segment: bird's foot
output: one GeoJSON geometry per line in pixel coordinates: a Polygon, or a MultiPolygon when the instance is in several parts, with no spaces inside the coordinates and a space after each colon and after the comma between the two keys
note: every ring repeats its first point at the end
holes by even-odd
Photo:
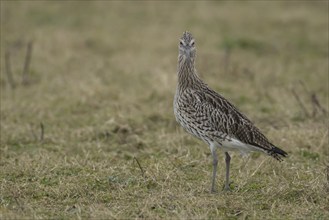
{"type": "Polygon", "coordinates": [[[223,191],[227,192],[231,192],[232,190],[229,184],[225,184],[224,189],[223,187],[223,191]]]}
{"type": "Polygon", "coordinates": [[[225,185],[224,190],[226,192],[232,192],[231,188],[228,186],[226,187],[225,185]]]}

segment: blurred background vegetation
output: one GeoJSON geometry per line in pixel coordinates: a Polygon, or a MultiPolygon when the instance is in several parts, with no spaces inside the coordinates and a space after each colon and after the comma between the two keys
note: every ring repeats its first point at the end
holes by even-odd
{"type": "MultiPolygon", "coordinates": [[[[105,217],[128,218],[138,217],[161,218],[249,217],[254,218],[329,218],[329,211],[327,169],[329,153],[328,144],[328,1],[268,1],[160,2],[71,1],[1,1],[1,62],[0,87],[1,107],[0,218],[58,218],[77,217],[100,218],[105,217]],[[209,151],[206,145],[190,137],[177,126],[172,111],[172,104],[176,83],[177,49],[178,39],[186,29],[195,36],[198,52],[196,66],[201,77],[213,88],[233,102],[261,128],[274,143],[289,153],[289,159],[280,164],[256,153],[246,162],[238,156],[233,158],[232,178],[236,189],[229,195],[208,195],[211,167],[209,151]]],[[[219,192],[223,181],[221,169],[218,175],[219,192]]]]}

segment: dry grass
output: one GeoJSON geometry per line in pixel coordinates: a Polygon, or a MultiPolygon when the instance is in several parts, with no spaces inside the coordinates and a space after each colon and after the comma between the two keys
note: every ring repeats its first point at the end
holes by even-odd
{"type": "Polygon", "coordinates": [[[0,219],[45,218],[173,218],[329,219],[328,117],[318,109],[315,116],[310,115],[316,107],[309,94],[314,93],[323,107],[328,108],[328,2],[240,2],[175,3],[153,2],[124,3],[114,2],[16,2],[1,1],[1,110],[0,219]],[[221,192],[224,180],[224,163],[222,159],[218,175],[218,194],[210,194],[211,158],[207,146],[191,137],[179,128],[172,113],[172,103],[176,81],[177,40],[185,29],[192,31],[197,41],[198,53],[197,67],[204,80],[234,103],[258,125],[274,143],[289,152],[289,156],[282,164],[264,155],[253,154],[247,160],[234,153],[232,160],[232,193],[221,192]],[[32,39],[34,44],[28,85],[21,85],[26,44],[32,39]],[[16,89],[11,89],[5,73],[4,60],[6,49],[10,49],[13,78],[17,84],[16,89]],[[305,113],[293,94],[293,89],[309,113],[305,113]],[[40,123],[44,124],[44,139],[40,140],[40,123]],[[227,63],[225,57],[227,49],[231,52],[227,63]],[[305,82],[308,92],[298,81],[305,82]]]}

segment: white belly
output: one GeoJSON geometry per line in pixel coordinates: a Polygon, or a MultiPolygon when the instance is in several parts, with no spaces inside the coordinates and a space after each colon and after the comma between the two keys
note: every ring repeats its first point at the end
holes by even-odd
{"type": "Polygon", "coordinates": [[[232,151],[238,151],[242,154],[246,154],[253,151],[257,151],[264,152],[262,149],[248,144],[246,144],[236,139],[232,138],[231,138],[230,142],[229,140],[220,141],[222,142],[220,144],[213,142],[211,144],[216,146],[220,149],[225,152],[232,151]]]}

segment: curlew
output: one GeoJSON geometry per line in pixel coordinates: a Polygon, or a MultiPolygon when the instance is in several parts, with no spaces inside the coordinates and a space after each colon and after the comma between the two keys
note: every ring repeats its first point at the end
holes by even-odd
{"type": "Polygon", "coordinates": [[[288,154],[279,148],[273,145],[250,120],[225,98],[210,88],[200,79],[195,68],[196,50],[195,40],[189,32],[184,32],[179,41],[178,71],[177,69],[178,80],[174,102],[174,112],[177,122],[189,133],[205,142],[210,148],[213,159],[213,167],[211,187],[211,192],[215,192],[215,182],[218,162],[217,149],[221,149],[225,156],[226,170],[226,177],[224,190],[230,190],[229,182],[230,162],[231,158],[228,151],[240,151],[242,154],[254,151],[259,151],[269,155],[280,161],[288,154]]]}

